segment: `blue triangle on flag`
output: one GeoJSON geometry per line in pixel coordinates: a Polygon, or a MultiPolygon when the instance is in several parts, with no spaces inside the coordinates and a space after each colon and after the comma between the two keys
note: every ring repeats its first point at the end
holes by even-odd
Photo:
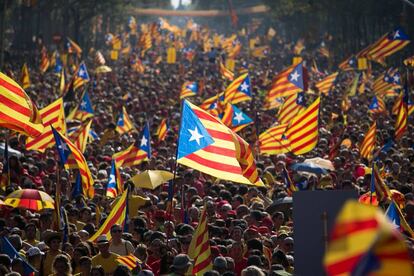
{"type": "Polygon", "coordinates": [[[293,84],[299,88],[304,89],[303,78],[303,67],[302,63],[299,63],[292,71],[289,75],[288,78],[289,81],[293,84]]]}
{"type": "Polygon", "coordinates": [[[85,91],[84,95],[83,95],[79,110],[89,113],[93,113],[94,112],[92,106],[89,96],[87,91],[85,91]]]}
{"type": "Polygon", "coordinates": [[[143,150],[148,153],[148,158],[152,157],[151,156],[151,146],[149,126],[148,122],[146,122],[145,126],[142,132],[141,138],[139,142],[140,144],[139,146],[141,150],[143,150]]]}
{"type": "Polygon", "coordinates": [[[242,83],[240,85],[237,90],[244,93],[249,96],[251,96],[251,84],[249,75],[247,75],[244,79],[242,83]]]}
{"type": "Polygon", "coordinates": [[[198,117],[194,112],[188,102],[184,100],[183,104],[183,108],[181,118],[181,127],[179,135],[178,148],[178,159],[182,158],[190,154],[206,147],[214,143],[214,141],[198,117]]]}
{"type": "Polygon", "coordinates": [[[400,218],[399,214],[395,205],[394,201],[392,201],[387,210],[385,214],[386,214],[387,217],[391,222],[394,226],[395,228],[399,228],[401,227],[400,218]]]}
{"type": "Polygon", "coordinates": [[[252,122],[253,120],[244,113],[234,105],[232,105],[233,109],[232,125],[235,126],[237,126],[247,124],[252,122]]]}

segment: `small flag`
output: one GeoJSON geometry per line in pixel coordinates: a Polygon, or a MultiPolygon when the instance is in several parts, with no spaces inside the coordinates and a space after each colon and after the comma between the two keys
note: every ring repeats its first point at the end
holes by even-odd
{"type": "Polygon", "coordinates": [[[184,98],[197,95],[198,91],[198,86],[197,82],[193,82],[187,81],[183,84],[180,94],[180,99],[184,99],[184,98]]]}
{"type": "Polygon", "coordinates": [[[244,74],[235,79],[226,89],[224,92],[224,101],[230,103],[234,104],[239,103],[245,101],[251,100],[252,95],[251,88],[251,82],[248,73],[244,73],[244,74]]]}
{"type": "Polygon", "coordinates": [[[111,162],[111,169],[108,181],[106,192],[106,196],[111,198],[115,198],[116,197],[123,192],[123,189],[122,180],[120,176],[118,168],[116,167],[116,163],[113,159],[111,162]]]}
{"type": "Polygon", "coordinates": [[[158,135],[158,140],[161,141],[165,140],[166,136],[169,129],[169,125],[168,124],[167,119],[163,119],[158,127],[157,131],[156,132],[157,137],[158,135]]]}
{"type": "Polygon", "coordinates": [[[269,90],[266,98],[266,102],[271,102],[278,98],[283,97],[287,97],[295,94],[304,90],[303,67],[302,63],[298,63],[300,64],[290,66],[276,76],[272,83],[270,90],[269,90]]]}
{"type": "Polygon", "coordinates": [[[80,87],[84,85],[86,83],[90,81],[89,75],[85,64],[83,61],[79,66],[74,75],[72,79],[73,85],[73,89],[75,90],[80,87]]]}
{"type": "Polygon", "coordinates": [[[116,130],[120,135],[127,133],[135,129],[135,128],[131,120],[130,119],[125,107],[122,107],[122,110],[118,117],[117,121],[116,130]]]}
{"type": "Polygon", "coordinates": [[[326,77],[315,84],[315,85],[319,92],[323,94],[328,95],[335,82],[337,77],[339,73],[337,72],[334,73],[326,77]]]}
{"type": "Polygon", "coordinates": [[[31,84],[29,72],[28,67],[26,63],[24,63],[22,69],[20,82],[23,89],[27,89],[30,88],[31,84]]]}
{"type": "Polygon", "coordinates": [[[120,264],[124,265],[129,268],[128,269],[132,271],[133,270],[138,266],[142,264],[143,262],[134,255],[132,253],[126,256],[118,256],[116,260],[120,264]]]}
{"type": "Polygon", "coordinates": [[[375,120],[365,135],[365,137],[360,147],[360,153],[361,157],[365,158],[370,161],[373,157],[373,151],[375,147],[376,141],[376,123],[375,120]]]}
{"type": "Polygon", "coordinates": [[[274,155],[278,154],[290,152],[290,141],[286,138],[284,134],[288,125],[289,124],[282,124],[280,125],[274,125],[259,135],[259,147],[261,155],[262,154],[274,155]]]}

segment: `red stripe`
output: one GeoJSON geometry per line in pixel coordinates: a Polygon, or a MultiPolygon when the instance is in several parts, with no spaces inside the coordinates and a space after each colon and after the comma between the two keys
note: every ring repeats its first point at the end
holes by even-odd
{"type": "Polygon", "coordinates": [[[27,100],[27,97],[23,89],[19,87],[7,81],[7,80],[0,77],[0,86],[3,87],[7,90],[14,94],[15,94],[20,97],[24,99],[25,100],[27,100]]]}
{"type": "MultiPolygon", "coordinates": [[[[6,106],[7,106],[13,110],[25,116],[30,118],[32,114],[32,110],[30,108],[26,107],[19,103],[17,103],[8,98],[0,93],[0,103],[5,105],[6,106]]],[[[19,101],[23,101],[26,99],[19,99],[19,101]]],[[[27,104],[27,102],[24,103],[27,104]]]]}
{"type": "Polygon", "coordinates": [[[339,275],[350,271],[350,269],[354,268],[355,264],[364,256],[361,254],[355,256],[351,256],[347,258],[332,264],[326,265],[326,269],[329,275],[339,275]]]}
{"type": "Polygon", "coordinates": [[[0,122],[0,125],[5,126],[12,129],[21,131],[26,133],[32,136],[37,136],[41,134],[38,130],[25,123],[25,121],[21,121],[6,114],[0,111],[0,119],[4,122],[0,122]]]}
{"type": "Polygon", "coordinates": [[[203,262],[199,263],[193,267],[193,274],[203,270],[204,269],[208,267],[211,263],[211,253],[210,256],[206,258],[203,262]]]}
{"type": "Polygon", "coordinates": [[[117,221],[121,216],[125,208],[126,204],[126,199],[121,205],[120,207],[113,216],[112,218],[109,217],[105,220],[104,224],[106,227],[102,230],[101,235],[103,235],[107,233],[110,229],[112,226],[112,225],[116,224],[117,221]]]}
{"type": "MultiPolygon", "coordinates": [[[[287,134],[288,138],[290,139],[290,137],[291,137],[297,133],[302,131],[307,127],[317,122],[318,118],[314,118],[311,120],[302,127],[297,129],[296,130],[291,132],[288,129],[287,134]]],[[[296,141],[301,139],[305,136],[309,135],[309,133],[314,132],[317,127],[319,126],[315,126],[315,127],[302,134],[296,138],[295,139],[295,140],[289,140],[293,143],[296,141]]]]}
{"type": "MultiPolygon", "coordinates": [[[[42,119],[46,117],[52,113],[57,112],[61,109],[61,105],[60,103],[47,110],[44,110],[50,107],[48,106],[38,112],[40,113],[42,119]]],[[[60,114],[55,115],[57,116],[60,114]]]]}
{"type": "Polygon", "coordinates": [[[226,172],[237,174],[241,174],[241,172],[240,167],[238,167],[230,165],[225,164],[201,157],[193,153],[191,154],[190,154],[183,158],[185,158],[191,160],[197,163],[206,167],[221,171],[226,172]]]}
{"type": "Polygon", "coordinates": [[[363,220],[344,223],[339,222],[335,227],[331,235],[331,241],[334,241],[356,233],[372,229],[373,230],[377,228],[378,226],[378,222],[374,217],[373,219],[369,219],[363,220]]]}
{"type": "Polygon", "coordinates": [[[213,138],[227,141],[232,142],[233,142],[233,136],[229,133],[225,133],[221,131],[217,131],[214,129],[212,129],[208,128],[207,130],[208,132],[213,138]]]}
{"type": "Polygon", "coordinates": [[[315,142],[315,140],[316,142],[318,138],[317,136],[313,138],[309,140],[308,140],[293,148],[293,145],[291,150],[294,152],[297,152],[301,150],[311,144],[315,142]]]}
{"type": "Polygon", "coordinates": [[[214,153],[229,157],[235,157],[236,155],[236,151],[231,149],[223,148],[218,148],[220,149],[218,153],[217,147],[206,147],[202,149],[207,152],[214,153]]]}

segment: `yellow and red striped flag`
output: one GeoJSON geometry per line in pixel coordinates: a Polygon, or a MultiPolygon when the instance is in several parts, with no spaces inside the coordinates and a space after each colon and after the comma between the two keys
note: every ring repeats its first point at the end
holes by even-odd
{"type": "Polygon", "coordinates": [[[13,80],[4,74],[0,72],[0,126],[16,131],[28,136],[33,137],[41,135],[43,131],[43,125],[41,122],[40,114],[36,106],[22,88],[13,80]]]}
{"type": "Polygon", "coordinates": [[[336,72],[330,75],[329,75],[315,84],[315,85],[319,92],[323,94],[328,95],[335,82],[338,75],[338,72],[336,72]]]}
{"type": "Polygon", "coordinates": [[[78,169],[80,174],[82,184],[82,188],[83,194],[89,198],[93,198],[94,194],[93,179],[87,163],[85,158],[78,148],[65,136],[56,130],[51,126],[55,140],[57,150],[59,154],[61,162],[68,170],[70,165],[68,163],[69,159],[73,157],[76,162],[76,169],[78,169]]]}
{"type": "Polygon", "coordinates": [[[91,80],[90,79],[87,69],[87,68],[84,62],[82,62],[76,70],[72,78],[73,85],[73,89],[75,90],[82,86],[91,80]]]}
{"type": "Polygon", "coordinates": [[[64,112],[63,99],[59,98],[44,108],[40,110],[40,115],[42,119],[44,130],[40,136],[32,138],[27,138],[26,143],[26,150],[35,150],[40,152],[44,152],[48,148],[54,145],[54,138],[52,130],[49,126],[53,126],[57,130],[62,133],[66,133],[66,125],[64,112]]]}
{"type": "Polygon", "coordinates": [[[404,101],[404,93],[401,93],[400,97],[398,110],[396,115],[397,115],[395,123],[395,139],[397,140],[401,138],[405,133],[407,129],[408,117],[408,111],[406,103],[404,101]]]}
{"type": "Polygon", "coordinates": [[[327,275],[397,275],[404,276],[413,275],[413,269],[409,255],[408,250],[402,237],[395,228],[385,216],[380,209],[372,206],[361,204],[354,200],[350,200],[345,203],[336,219],[330,239],[329,245],[324,257],[324,264],[327,275]]]}
{"type": "Polygon", "coordinates": [[[251,82],[248,73],[245,73],[235,79],[226,89],[224,92],[224,101],[227,102],[234,104],[239,103],[245,101],[251,100],[252,95],[251,88],[251,82]]]}
{"type": "Polygon", "coordinates": [[[66,46],[65,44],[66,49],[69,54],[74,53],[76,53],[79,57],[82,53],[82,50],[80,46],[75,42],[69,38],[67,36],[66,41],[66,46]]]}
{"type": "Polygon", "coordinates": [[[274,155],[278,154],[290,152],[290,144],[289,140],[284,137],[284,134],[288,125],[289,124],[282,124],[280,125],[276,125],[272,126],[268,129],[259,135],[259,147],[261,155],[262,154],[274,155]]]}
{"type": "Polygon", "coordinates": [[[384,73],[378,76],[378,78],[373,82],[372,86],[372,90],[378,95],[384,95],[386,96],[390,94],[392,95],[395,94],[395,89],[400,89],[401,87],[401,76],[397,69],[393,69],[391,68],[384,73]],[[391,92],[389,91],[394,92],[394,93],[389,93],[391,92]]]}
{"type": "Polygon", "coordinates": [[[122,107],[122,110],[117,119],[116,131],[121,135],[130,131],[134,130],[135,128],[131,120],[130,119],[125,107],[122,107]]]}
{"type": "Polygon", "coordinates": [[[408,37],[402,29],[403,28],[396,28],[394,31],[386,34],[370,46],[366,53],[367,57],[374,60],[384,60],[384,58],[391,55],[396,52],[400,50],[410,43],[410,41],[408,37]]]}
{"type": "Polygon", "coordinates": [[[361,145],[360,146],[360,153],[361,157],[368,159],[366,160],[371,160],[373,156],[373,151],[375,147],[376,141],[376,123],[375,120],[367,132],[363,141],[361,145]]]}
{"type": "Polygon", "coordinates": [[[299,113],[305,108],[304,103],[304,92],[300,92],[286,98],[280,109],[278,113],[278,122],[281,124],[291,123],[289,122],[299,113]]]}
{"type": "Polygon", "coordinates": [[[30,88],[31,83],[30,78],[28,67],[26,63],[24,63],[22,68],[20,82],[21,86],[23,89],[27,89],[30,88]]]}
{"type": "Polygon", "coordinates": [[[194,259],[194,264],[192,268],[191,275],[202,275],[213,268],[212,261],[212,257],[209,238],[208,233],[208,226],[206,208],[204,208],[201,214],[200,220],[194,233],[188,251],[188,256],[192,259],[194,259]]]}
{"type": "Polygon", "coordinates": [[[268,92],[266,99],[266,102],[271,103],[276,99],[282,97],[287,97],[295,94],[299,92],[303,91],[304,87],[303,78],[303,68],[302,63],[298,63],[300,64],[290,66],[286,69],[277,75],[272,82],[271,88],[268,92]]]}
{"type": "Polygon", "coordinates": [[[127,215],[127,200],[128,190],[125,190],[122,194],[120,198],[113,207],[110,212],[105,221],[95,233],[89,240],[91,242],[95,242],[99,236],[104,235],[106,235],[107,239],[111,241],[111,235],[110,230],[112,226],[112,225],[117,224],[122,226],[120,227],[123,227],[126,221],[127,215]]]}
{"type": "Polygon", "coordinates": [[[165,140],[169,128],[168,123],[166,118],[164,119],[163,119],[158,127],[157,131],[156,132],[157,137],[158,135],[158,140],[161,141],[165,140]]]}
{"type": "Polygon", "coordinates": [[[223,124],[219,118],[213,116],[205,111],[185,100],[183,106],[181,121],[181,127],[179,135],[177,162],[205,173],[219,178],[239,183],[250,184],[260,186],[264,185],[258,175],[254,158],[249,145],[235,133],[223,124]]]}
{"type": "Polygon", "coordinates": [[[222,92],[209,98],[204,101],[200,104],[200,108],[201,108],[206,111],[211,109],[211,107],[215,105],[218,101],[220,101],[224,100],[224,92],[222,92]]]}
{"type": "Polygon", "coordinates": [[[41,52],[41,57],[39,69],[42,74],[46,72],[50,65],[50,61],[48,57],[47,50],[45,46],[43,46],[41,52]]]}
{"type": "Polygon", "coordinates": [[[113,159],[114,159],[118,167],[129,167],[140,164],[140,163],[149,158],[151,158],[151,140],[149,128],[149,124],[146,123],[141,135],[141,139],[138,140],[126,149],[113,155],[113,159]]]}
{"type": "Polygon", "coordinates": [[[131,253],[132,254],[130,254],[126,256],[118,256],[117,259],[116,259],[119,264],[124,265],[130,270],[134,270],[137,266],[142,264],[143,263],[141,260],[131,253]]]}
{"type": "Polygon", "coordinates": [[[313,103],[302,112],[295,117],[291,122],[286,131],[286,136],[290,142],[291,152],[297,155],[303,154],[308,152],[312,150],[317,144],[318,140],[318,123],[320,100],[319,96],[313,103]]]}
{"type": "Polygon", "coordinates": [[[219,64],[220,68],[220,72],[222,76],[223,77],[231,81],[235,80],[234,79],[234,73],[232,71],[225,67],[225,66],[221,61],[219,64]]]}
{"type": "Polygon", "coordinates": [[[69,135],[70,140],[71,140],[78,149],[83,153],[85,152],[87,143],[88,141],[90,131],[92,122],[92,120],[89,120],[83,124],[77,129],[69,135]]]}
{"type": "Polygon", "coordinates": [[[197,82],[193,81],[185,81],[182,86],[180,94],[180,100],[191,96],[196,96],[198,92],[198,86],[197,82]]]}

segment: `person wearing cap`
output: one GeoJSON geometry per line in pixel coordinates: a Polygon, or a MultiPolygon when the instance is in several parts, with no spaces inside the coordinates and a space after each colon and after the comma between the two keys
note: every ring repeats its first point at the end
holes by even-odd
{"type": "Polygon", "coordinates": [[[41,266],[41,262],[44,254],[38,247],[30,247],[26,252],[26,257],[29,263],[38,271],[40,271],[41,266]]]}
{"type": "Polygon", "coordinates": [[[187,274],[189,270],[192,265],[193,260],[189,259],[191,258],[186,254],[179,254],[174,257],[173,263],[170,267],[172,273],[168,274],[170,276],[182,276],[187,275],[187,274]]]}
{"type": "Polygon", "coordinates": [[[93,267],[98,266],[102,266],[105,272],[105,274],[111,274],[116,268],[118,264],[117,259],[119,255],[110,251],[110,243],[106,235],[102,235],[97,238],[97,242],[96,242],[99,250],[99,254],[95,255],[92,259],[92,265],[93,267]]]}
{"type": "Polygon", "coordinates": [[[112,239],[112,241],[109,248],[110,251],[116,254],[123,256],[129,255],[129,254],[134,252],[134,248],[131,242],[126,240],[122,239],[123,230],[121,226],[117,224],[113,224],[115,225],[112,225],[110,230],[112,239]]]}
{"type": "Polygon", "coordinates": [[[60,250],[61,236],[61,234],[57,232],[53,231],[48,231],[45,235],[45,242],[49,249],[43,257],[42,259],[41,266],[41,271],[44,275],[48,275],[52,273],[52,267],[53,261],[57,255],[64,253],[60,250]]]}

